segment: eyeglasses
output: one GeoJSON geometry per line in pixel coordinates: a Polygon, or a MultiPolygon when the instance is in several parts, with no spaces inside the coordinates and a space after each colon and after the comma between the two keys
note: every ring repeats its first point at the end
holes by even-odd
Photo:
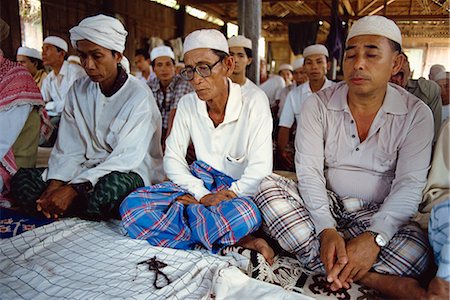
{"type": "Polygon", "coordinates": [[[223,60],[219,59],[218,61],[211,65],[209,65],[205,63],[201,63],[197,65],[194,67],[189,66],[184,68],[180,71],[180,75],[183,79],[187,81],[191,81],[194,77],[194,72],[197,72],[201,77],[205,78],[210,76],[213,68],[220,62],[223,60]]]}

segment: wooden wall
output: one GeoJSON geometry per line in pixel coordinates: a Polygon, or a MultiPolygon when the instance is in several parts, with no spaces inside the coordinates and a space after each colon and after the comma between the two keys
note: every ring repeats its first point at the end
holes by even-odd
{"type": "Polygon", "coordinates": [[[0,42],[0,47],[4,53],[4,56],[14,61],[16,57],[16,52],[17,48],[21,46],[21,32],[18,1],[4,0],[0,0],[0,17],[9,25],[10,29],[9,36],[4,40],[0,42]]]}
{"type": "MultiPolygon", "coordinates": [[[[159,37],[165,40],[173,39],[187,34],[196,29],[203,28],[217,28],[218,26],[203,20],[198,19],[184,13],[148,0],[134,0],[130,1],[116,0],[42,0],[43,36],[56,35],[63,37],[69,42],[69,29],[79,23],[83,18],[101,13],[115,16],[123,20],[125,27],[128,32],[125,54],[133,65],[134,51],[138,48],[144,48],[147,39],[152,36],[159,37]]],[[[70,45],[70,53],[74,54],[75,52],[70,45]]]]}

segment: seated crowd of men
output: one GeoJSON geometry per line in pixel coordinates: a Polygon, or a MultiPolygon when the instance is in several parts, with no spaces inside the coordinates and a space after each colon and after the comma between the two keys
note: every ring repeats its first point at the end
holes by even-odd
{"type": "Polygon", "coordinates": [[[448,112],[448,72],[432,70],[435,82],[423,79],[411,80],[408,60],[402,49],[402,34],[394,22],[382,16],[364,17],[353,24],[347,37],[343,67],[344,81],[336,83],[325,78],[329,65],[327,47],[317,44],[306,47],[300,60],[280,68],[279,74],[268,79],[260,88],[246,77],[246,67],[252,63],[251,41],[241,35],[228,40],[217,30],[205,29],[192,32],[185,38],[183,46],[184,65],[177,74],[174,52],[167,46],[156,47],[150,52],[136,51],[136,64],[141,72],[140,78],[127,73],[124,52],[127,32],[121,22],[109,16],[99,15],[86,18],[70,30],[70,42],[79,55],[81,65],[67,62],[68,45],[62,38],[51,36],[44,40],[42,58],[38,50],[20,47],[16,58],[26,69],[0,55],[0,123],[11,129],[1,137],[0,193],[10,197],[14,206],[30,214],[42,214],[48,218],[75,216],[91,220],[120,218],[130,237],[145,240],[156,246],[190,250],[199,245],[216,253],[228,246],[239,245],[257,252],[271,265],[276,257],[268,239],[276,241],[282,249],[294,255],[307,271],[326,274],[331,290],[348,289],[352,282],[359,282],[392,297],[440,297],[449,293],[450,265],[449,212],[450,208],[448,147],[449,129],[448,112]],[[273,141],[274,123],[277,134],[279,163],[288,170],[295,170],[299,183],[273,173],[273,141]],[[46,168],[35,168],[38,141],[43,145],[54,145],[46,168]],[[426,290],[418,280],[433,264],[433,256],[439,269],[426,290]],[[53,69],[46,77],[42,64],[53,69]],[[288,143],[294,131],[293,146],[288,143]],[[431,171],[430,166],[433,143],[434,149],[431,171]],[[272,90],[281,81],[281,89],[272,90]]]}

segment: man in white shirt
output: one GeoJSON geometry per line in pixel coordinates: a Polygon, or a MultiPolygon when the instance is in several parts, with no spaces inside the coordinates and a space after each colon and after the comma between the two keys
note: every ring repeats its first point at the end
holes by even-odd
{"type": "Polygon", "coordinates": [[[281,113],[286,101],[286,98],[290,92],[298,86],[308,81],[308,78],[306,73],[304,69],[304,58],[302,57],[300,58],[295,60],[292,65],[293,71],[293,76],[294,82],[291,84],[287,86],[282,89],[279,95],[278,114],[277,113],[278,118],[280,117],[281,113]]]}
{"type": "Polygon", "coordinates": [[[251,64],[253,60],[252,47],[252,41],[244,36],[238,35],[239,36],[234,36],[228,39],[228,43],[230,55],[234,58],[235,62],[235,67],[230,77],[233,82],[239,84],[244,95],[257,95],[262,99],[268,99],[264,92],[255,84],[249,79],[246,76],[247,67],[251,64]]]}
{"type": "Polygon", "coordinates": [[[57,130],[61,114],[64,108],[67,96],[69,90],[77,79],[86,76],[86,74],[82,67],[74,64],[70,64],[65,60],[68,50],[68,45],[66,41],[59,37],[55,36],[49,36],[44,39],[42,50],[42,60],[44,65],[52,68],[52,70],[44,80],[42,84],[41,91],[44,102],[46,102],[46,108],[48,113],[55,128],[49,142],[46,146],[53,146],[56,139],[58,130],[57,130]]]}
{"type": "Polygon", "coordinates": [[[299,194],[294,183],[279,176],[274,176],[264,179],[260,187],[261,193],[254,199],[261,211],[270,235],[278,240],[283,248],[295,254],[302,265],[314,272],[325,273],[333,291],[343,288],[347,290],[352,282],[358,282],[379,291],[389,298],[421,298],[425,293],[417,279],[431,262],[426,235],[411,219],[416,213],[420,202],[430,162],[433,133],[433,117],[429,108],[419,99],[396,85],[388,83],[390,77],[400,69],[402,61],[400,54],[402,40],[400,30],[394,22],[381,16],[369,16],[356,21],[351,28],[347,39],[343,67],[345,81],[312,95],[302,106],[296,137],[296,155],[295,160],[299,194]]]}
{"type": "Polygon", "coordinates": [[[328,60],[328,49],[323,45],[317,44],[306,47],[303,52],[304,60],[304,69],[309,79],[309,81],[300,85],[288,94],[286,101],[280,116],[278,132],[277,147],[280,164],[283,168],[290,171],[294,171],[294,151],[293,147],[289,147],[290,132],[295,122],[300,122],[298,120],[304,101],[314,93],[333,85],[335,83],[325,78],[330,66],[328,60]]]}
{"type": "Polygon", "coordinates": [[[21,208],[30,213],[42,212],[47,218],[57,218],[63,216],[73,215],[96,220],[119,217],[118,208],[122,199],[137,187],[160,182],[163,178],[162,163],[162,152],[160,144],[161,128],[161,118],[151,91],[134,77],[128,75],[119,64],[124,50],[127,32],[118,19],[102,15],[98,15],[83,20],[70,30],[72,45],[78,52],[88,76],[76,81],[68,94],[68,99],[62,115],[59,137],[49,159],[49,166],[45,171],[41,169],[21,169],[12,180],[12,194],[21,208]]]}
{"type": "Polygon", "coordinates": [[[216,30],[207,29],[194,31],[185,38],[184,45],[184,59],[186,66],[179,74],[190,83],[196,92],[186,95],[180,100],[171,133],[167,139],[164,160],[164,169],[171,182],[139,189],[128,196],[123,202],[120,208],[123,225],[131,237],[146,240],[153,245],[183,249],[191,249],[197,245],[201,245],[214,252],[237,243],[260,252],[270,261],[273,257],[273,252],[264,240],[251,238],[248,235],[258,229],[261,219],[252,198],[262,178],[271,173],[272,167],[272,143],[271,139],[272,123],[268,103],[256,97],[244,96],[239,85],[232,82],[229,78],[234,68],[234,59],[230,56],[227,41],[223,34],[216,30]],[[190,140],[193,144],[196,152],[197,160],[189,167],[185,158],[190,140]]]}

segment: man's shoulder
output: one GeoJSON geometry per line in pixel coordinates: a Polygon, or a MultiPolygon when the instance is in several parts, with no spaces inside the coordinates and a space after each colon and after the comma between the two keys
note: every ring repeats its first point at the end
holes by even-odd
{"type": "Polygon", "coordinates": [[[312,94],[313,98],[315,98],[321,101],[325,105],[332,101],[336,101],[341,99],[341,98],[345,96],[346,98],[348,91],[348,87],[346,83],[347,82],[342,81],[340,82],[331,84],[331,85],[317,92],[312,94]]]}

